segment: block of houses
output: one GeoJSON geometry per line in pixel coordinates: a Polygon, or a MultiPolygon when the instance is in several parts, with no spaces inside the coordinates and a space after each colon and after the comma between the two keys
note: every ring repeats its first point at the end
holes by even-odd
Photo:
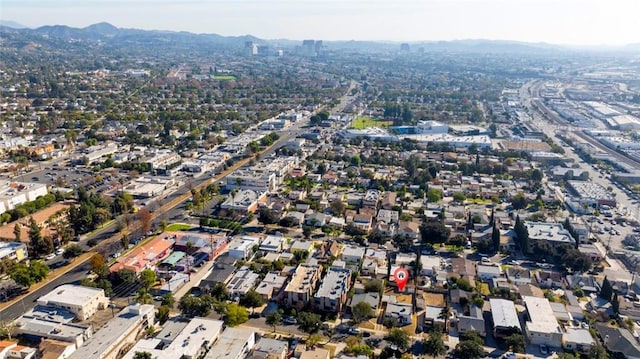
{"type": "Polygon", "coordinates": [[[343,248],[342,253],[340,258],[348,264],[360,264],[365,254],[366,249],[364,247],[348,245],[343,248]]]}
{"type": "Polygon", "coordinates": [[[289,347],[287,341],[280,340],[262,337],[256,345],[254,349],[249,358],[264,359],[285,359],[289,350],[289,347]]]}
{"type": "Polygon", "coordinates": [[[295,211],[289,211],[291,212],[287,212],[284,216],[286,218],[291,218],[294,225],[301,225],[304,223],[305,215],[303,212],[295,211]]]}
{"type": "Polygon", "coordinates": [[[252,289],[253,289],[259,280],[259,274],[253,271],[247,267],[242,267],[235,272],[231,279],[227,284],[226,287],[229,294],[230,298],[234,299],[239,298],[244,295],[252,289]]]}
{"type": "Polygon", "coordinates": [[[486,265],[478,264],[476,268],[478,278],[485,282],[494,279],[500,278],[502,275],[502,270],[500,266],[492,265],[486,265]]]}
{"type": "Polygon", "coordinates": [[[397,326],[403,326],[412,324],[413,320],[412,316],[413,314],[413,305],[406,303],[397,303],[387,302],[384,315],[384,319],[393,321],[397,326]]]}
{"type": "Polygon", "coordinates": [[[372,230],[373,220],[371,215],[366,214],[362,214],[358,213],[360,214],[355,214],[353,217],[352,225],[357,228],[367,233],[368,233],[372,230]]]}
{"type": "Polygon", "coordinates": [[[525,322],[525,334],[528,342],[535,345],[545,345],[556,348],[561,348],[563,341],[563,331],[557,321],[554,313],[547,298],[542,298],[526,296],[522,298],[527,311],[529,320],[525,322]]]}
{"type": "Polygon", "coordinates": [[[294,254],[297,252],[301,252],[309,254],[313,251],[314,246],[312,241],[298,240],[294,241],[289,248],[289,252],[294,254]]]}
{"type": "Polygon", "coordinates": [[[571,247],[575,246],[576,241],[570,233],[564,227],[562,223],[557,223],[535,222],[525,221],[524,224],[526,227],[529,235],[528,239],[529,248],[526,249],[530,253],[532,252],[536,243],[540,244],[545,242],[554,254],[558,254],[561,247],[571,247]]]}
{"type": "Polygon", "coordinates": [[[577,328],[567,327],[564,336],[563,349],[571,351],[584,354],[588,353],[592,346],[596,345],[595,341],[591,335],[588,329],[581,328],[577,328]]]}
{"type": "Polygon", "coordinates": [[[286,242],[285,237],[281,236],[272,235],[268,235],[260,244],[259,248],[261,251],[274,252],[278,252],[282,251],[286,242]]]}
{"type": "Polygon", "coordinates": [[[540,270],[534,273],[534,277],[537,284],[540,288],[547,289],[554,289],[563,287],[563,277],[561,273],[553,271],[544,270],[540,270]]]}
{"type": "Polygon", "coordinates": [[[482,309],[472,304],[469,309],[470,312],[468,316],[466,315],[458,316],[457,325],[457,329],[459,333],[465,333],[471,331],[477,332],[480,336],[484,337],[486,335],[485,324],[482,309]]]}
{"type": "Polygon", "coordinates": [[[398,223],[399,215],[398,211],[391,210],[385,209],[380,209],[376,218],[377,223],[378,222],[383,222],[387,224],[394,223],[398,223]]]}
{"type": "Polygon", "coordinates": [[[425,276],[432,276],[441,269],[441,263],[442,259],[440,257],[436,256],[425,255],[421,255],[420,258],[421,269],[420,270],[420,275],[425,276]]]}
{"type": "Polygon", "coordinates": [[[332,217],[325,214],[319,212],[315,212],[307,215],[305,219],[305,224],[309,226],[317,227],[321,227],[327,224],[327,221],[332,217]]]}
{"type": "Polygon", "coordinates": [[[268,272],[265,276],[260,282],[255,289],[256,292],[262,296],[264,300],[268,301],[278,297],[284,288],[287,281],[288,277],[276,272],[268,272]]]}
{"type": "Polygon", "coordinates": [[[415,242],[420,240],[419,223],[414,222],[410,221],[399,221],[398,226],[396,231],[397,235],[407,238],[411,239],[415,242]]]}
{"type": "Polygon", "coordinates": [[[531,273],[528,269],[516,267],[508,267],[505,274],[506,274],[507,279],[516,285],[523,285],[531,283],[531,273]]]}
{"type": "Polygon", "coordinates": [[[375,313],[379,307],[380,301],[380,294],[376,292],[369,292],[367,293],[360,293],[353,296],[350,304],[350,308],[352,308],[356,305],[361,302],[365,302],[370,306],[375,313]]]}
{"type": "Polygon", "coordinates": [[[494,336],[500,338],[513,334],[514,330],[521,333],[522,330],[518,316],[513,302],[509,300],[494,298],[490,298],[490,305],[494,336]]]}
{"type": "Polygon", "coordinates": [[[261,240],[257,237],[249,236],[239,236],[241,237],[236,237],[229,243],[228,248],[228,252],[230,257],[237,259],[246,260],[252,255],[254,246],[259,246],[261,240]]]}

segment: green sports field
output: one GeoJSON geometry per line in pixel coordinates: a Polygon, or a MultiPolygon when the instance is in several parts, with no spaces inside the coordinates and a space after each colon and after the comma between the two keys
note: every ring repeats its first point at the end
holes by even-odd
{"type": "Polygon", "coordinates": [[[364,116],[360,116],[355,119],[352,123],[351,127],[357,129],[362,129],[370,127],[387,127],[391,125],[393,121],[387,121],[375,119],[371,117],[364,116]]]}

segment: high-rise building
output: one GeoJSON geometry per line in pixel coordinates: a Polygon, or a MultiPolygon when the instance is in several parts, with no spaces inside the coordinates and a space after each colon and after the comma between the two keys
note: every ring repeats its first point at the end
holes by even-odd
{"type": "Polygon", "coordinates": [[[410,52],[410,45],[407,43],[402,43],[400,46],[400,51],[403,52],[410,52]]]}

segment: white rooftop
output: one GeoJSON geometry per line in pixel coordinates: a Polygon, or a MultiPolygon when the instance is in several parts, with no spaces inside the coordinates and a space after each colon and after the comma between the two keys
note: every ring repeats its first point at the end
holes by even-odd
{"type": "Polygon", "coordinates": [[[520,328],[520,324],[516,310],[513,302],[508,300],[492,298],[490,300],[490,304],[493,321],[495,327],[500,327],[504,328],[515,327],[520,328]]]}
{"type": "Polygon", "coordinates": [[[72,306],[82,306],[97,296],[104,295],[104,291],[105,290],[77,285],[66,284],[60,286],[37,299],[38,303],[42,305],[52,304],[56,305],[61,304],[66,304],[72,306]]]}

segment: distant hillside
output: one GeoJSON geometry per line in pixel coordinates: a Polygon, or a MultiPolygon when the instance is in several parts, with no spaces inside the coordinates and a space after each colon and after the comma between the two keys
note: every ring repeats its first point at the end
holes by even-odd
{"type": "Polygon", "coordinates": [[[15,29],[24,29],[28,27],[17,22],[8,20],[0,20],[0,26],[3,26],[15,29]]]}
{"type": "MultiPolygon", "coordinates": [[[[194,46],[205,47],[242,48],[247,41],[252,41],[259,44],[267,44],[292,48],[301,44],[300,40],[277,39],[271,40],[260,39],[252,35],[236,36],[224,36],[216,34],[198,34],[187,32],[149,30],[118,28],[109,23],[103,22],[91,25],[84,28],[75,28],[63,25],[50,25],[32,29],[25,28],[19,24],[9,21],[1,21],[0,26],[0,35],[4,34],[18,33],[25,36],[37,35],[37,38],[25,39],[38,42],[44,39],[62,41],[88,41],[114,49],[133,49],[140,47],[180,51],[194,46]]],[[[531,43],[512,41],[503,41],[477,39],[441,41],[423,41],[410,43],[412,53],[416,53],[421,48],[428,52],[518,53],[527,54],[550,53],[562,51],[574,51],[578,48],[542,43],[531,43]]],[[[400,52],[400,42],[378,41],[354,41],[324,41],[324,45],[330,50],[347,50],[362,52],[376,51],[391,52],[400,52]]],[[[632,44],[624,47],[608,48],[608,51],[636,51],[640,48],[640,44],[632,44]]],[[[598,51],[594,48],[586,50],[598,51]]]]}

